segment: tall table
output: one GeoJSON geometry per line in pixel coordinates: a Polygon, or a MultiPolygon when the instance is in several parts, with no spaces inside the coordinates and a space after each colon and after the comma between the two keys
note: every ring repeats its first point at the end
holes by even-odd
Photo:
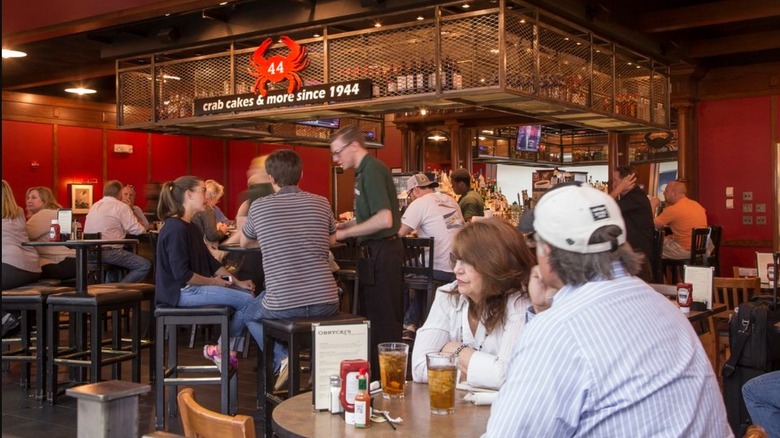
{"type": "Polygon", "coordinates": [[[391,417],[401,417],[404,422],[396,424],[396,431],[389,424],[375,423],[368,429],[357,429],[353,426],[347,425],[341,415],[334,415],[328,412],[313,412],[311,392],[300,394],[284,401],[273,410],[273,430],[280,438],[358,437],[387,438],[440,436],[445,437],[465,436],[472,437],[479,436],[485,432],[490,412],[490,406],[476,406],[469,402],[462,400],[467,391],[456,390],[455,414],[442,416],[430,414],[428,384],[406,382],[405,400],[384,400],[380,393],[373,397],[374,409],[388,410],[391,417]]]}
{"type": "Polygon", "coordinates": [[[72,240],[56,242],[37,241],[35,242],[25,242],[21,244],[24,246],[38,247],[51,246],[64,246],[75,250],[76,254],[76,293],[80,295],[87,295],[87,269],[88,265],[87,258],[89,248],[94,247],[100,247],[110,245],[120,245],[131,244],[136,245],[140,242],[136,239],[116,239],[112,240],[90,239],[72,240]]]}

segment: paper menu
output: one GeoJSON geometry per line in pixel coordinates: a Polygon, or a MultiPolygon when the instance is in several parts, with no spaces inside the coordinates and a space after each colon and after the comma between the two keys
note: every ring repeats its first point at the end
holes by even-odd
{"type": "Polygon", "coordinates": [[[684,265],[684,276],[685,282],[693,285],[693,301],[706,303],[707,309],[712,309],[712,297],[713,285],[714,267],[698,267],[684,265]]]}

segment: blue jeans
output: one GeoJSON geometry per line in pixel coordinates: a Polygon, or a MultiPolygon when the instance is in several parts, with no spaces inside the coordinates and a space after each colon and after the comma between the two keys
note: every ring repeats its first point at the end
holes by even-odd
{"type": "MultiPolygon", "coordinates": [[[[305,319],[313,317],[319,317],[335,315],[339,309],[339,303],[310,305],[281,310],[269,310],[263,306],[262,301],[266,291],[262,291],[254,300],[247,310],[247,318],[246,325],[250,332],[257,342],[261,351],[263,347],[263,327],[260,320],[264,318],[269,319],[305,319]]],[[[274,370],[279,371],[282,358],[287,356],[287,346],[279,342],[275,342],[274,347],[273,356],[274,370]]]]}
{"type": "Polygon", "coordinates": [[[139,282],[145,279],[151,268],[151,261],[129,251],[121,249],[109,249],[102,251],[102,262],[129,270],[127,274],[118,282],[130,283],[139,282]]]}
{"type": "Polygon", "coordinates": [[[743,396],[753,424],[763,427],[770,437],[780,437],[780,371],[775,371],[754,378],[744,384],[742,390],[743,396]]]}
{"type": "MultiPolygon", "coordinates": [[[[406,311],[404,317],[404,327],[414,324],[418,329],[424,321],[421,320],[423,301],[420,295],[425,291],[409,289],[407,294],[405,294],[405,301],[406,311]]],[[[449,272],[434,270],[434,281],[441,283],[449,283],[455,280],[455,273],[449,272]]],[[[433,303],[427,303],[429,307],[433,303]]],[[[434,284],[434,288],[437,288],[436,284],[434,284]]]]}
{"type": "MultiPolygon", "coordinates": [[[[195,307],[207,305],[220,305],[229,306],[235,310],[231,318],[229,328],[229,337],[232,339],[241,336],[246,324],[247,308],[252,304],[253,300],[252,295],[235,289],[212,285],[191,285],[181,290],[180,296],[177,307],[195,307]]],[[[235,350],[234,342],[231,342],[231,349],[235,350]]]]}

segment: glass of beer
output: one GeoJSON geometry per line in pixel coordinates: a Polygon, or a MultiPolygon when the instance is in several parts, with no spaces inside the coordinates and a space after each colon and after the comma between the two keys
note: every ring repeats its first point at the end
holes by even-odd
{"type": "Polygon", "coordinates": [[[409,346],[404,343],[379,343],[378,349],[380,373],[384,399],[403,399],[404,395],[409,346]]]}
{"type": "Polygon", "coordinates": [[[453,353],[441,353],[429,353],[426,355],[428,379],[431,413],[438,415],[446,415],[454,413],[455,393],[457,373],[458,356],[453,353]]]}

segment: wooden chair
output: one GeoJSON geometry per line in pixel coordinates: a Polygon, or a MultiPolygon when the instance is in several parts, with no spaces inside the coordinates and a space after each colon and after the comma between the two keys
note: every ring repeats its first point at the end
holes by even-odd
{"type": "Polygon", "coordinates": [[[350,305],[346,307],[342,306],[342,309],[348,310],[351,308],[351,314],[358,314],[359,310],[359,282],[357,265],[359,260],[363,257],[363,248],[358,245],[355,239],[350,239],[342,244],[332,247],[331,250],[334,256],[334,261],[339,265],[339,269],[334,274],[339,284],[344,287],[345,291],[350,297],[349,301],[350,305]]]}
{"type": "MultiPolygon", "coordinates": [[[[707,257],[707,266],[714,266],[715,276],[721,276],[720,265],[719,252],[722,234],[722,226],[714,225],[710,227],[711,231],[710,236],[710,242],[712,242],[713,248],[709,255],[707,257]]],[[[707,245],[705,240],[705,242],[705,252],[707,245]]]]}
{"type": "Polygon", "coordinates": [[[695,266],[709,266],[709,260],[707,254],[707,243],[711,233],[711,226],[704,228],[693,228],[690,255],[689,259],[662,259],[663,269],[664,273],[671,268],[671,284],[677,284],[679,276],[679,273],[684,265],[695,266]]]}
{"type": "Polygon", "coordinates": [[[662,263],[662,258],[664,234],[663,230],[659,229],[655,229],[653,235],[653,253],[650,257],[653,281],[656,283],[663,283],[663,279],[664,273],[662,263]]]}
{"type": "Polygon", "coordinates": [[[733,277],[737,278],[758,277],[758,270],[755,268],[733,266],[733,277]]]}
{"type": "Polygon", "coordinates": [[[713,304],[724,304],[731,314],[735,307],[744,302],[749,301],[752,297],[761,293],[760,279],[757,277],[741,278],[719,277],[715,277],[713,284],[714,291],[713,300],[713,304]]]}
{"type": "Polygon", "coordinates": [[[193,388],[184,388],[178,394],[177,399],[185,436],[189,438],[204,438],[213,437],[236,438],[256,438],[254,419],[250,416],[240,415],[230,416],[211,411],[197,403],[193,388]]]}
{"type": "Polygon", "coordinates": [[[404,290],[406,294],[410,290],[421,291],[425,291],[426,295],[426,305],[421,316],[421,321],[425,321],[432,305],[435,291],[433,273],[434,247],[434,238],[420,238],[404,237],[402,239],[404,250],[404,262],[402,268],[402,273],[404,277],[404,290]]]}

